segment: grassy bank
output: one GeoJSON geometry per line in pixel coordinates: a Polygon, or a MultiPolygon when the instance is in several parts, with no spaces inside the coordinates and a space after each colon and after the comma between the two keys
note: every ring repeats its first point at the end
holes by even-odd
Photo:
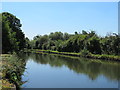
{"type": "Polygon", "coordinates": [[[15,90],[16,86],[8,80],[8,78],[5,78],[6,76],[7,71],[6,71],[9,66],[8,62],[7,64],[9,58],[12,56],[9,54],[1,54],[0,57],[1,58],[0,63],[1,66],[0,71],[1,71],[0,74],[0,79],[1,85],[0,83],[1,90],[9,88],[14,88],[15,90]]]}
{"type": "Polygon", "coordinates": [[[29,50],[25,50],[24,52],[28,52],[37,53],[47,53],[54,54],[65,55],[69,56],[82,57],[94,59],[98,59],[107,60],[120,61],[120,56],[111,55],[107,55],[103,54],[102,55],[92,54],[86,51],[83,51],[79,53],[63,52],[61,52],[49,50],[45,50],[33,49],[27,49],[29,50]]]}
{"type": "Polygon", "coordinates": [[[1,57],[2,58],[1,61],[1,69],[0,67],[1,73],[1,79],[0,80],[2,84],[1,83],[1,88],[4,90],[4,89],[9,88],[14,89],[12,88],[16,89],[20,89],[20,85],[21,86],[23,82],[22,81],[21,75],[23,74],[24,70],[25,63],[23,63],[23,60],[19,59],[17,56],[17,55],[6,54],[2,54],[1,57]]]}

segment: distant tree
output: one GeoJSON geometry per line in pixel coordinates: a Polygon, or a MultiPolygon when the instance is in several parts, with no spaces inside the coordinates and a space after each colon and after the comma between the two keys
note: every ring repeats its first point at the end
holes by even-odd
{"type": "Polygon", "coordinates": [[[66,33],[64,33],[63,38],[64,36],[64,40],[68,40],[71,36],[70,34],[66,33]]]}
{"type": "Polygon", "coordinates": [[[95,31],[91,31],[89,34],[90,37],[94,36],[98,36],[97,35],[95,31]]]}
{"type": "Polygon", "coordinates": [[[63,40],[63,33],[61,32],[56,32],[54,33],[50,33],[49,38],[52,40],[63,40]]]}
{"type": "Polygon", "coordinates": [[[97,54],[101,54],[101,52],[100,41],[98,37],[92,36],[94,37],[89,38],[87,41],[87,50],[91,52],[92,53],[97,54]]]}
{"type": "Polygon", "coordinates": [[[25,45],[26,43],[25,48],[30,49],[32,48],[30,42],[30,41],[26,36],[25,41],[25,45]]]}
{"type": "Polygon", "coordinates": [[[45,35],[40,37],[36,40],[36,44],[35,45],[37,49],[42,49],[42,45],[47,42],[49,38],[48,39],[48,35],[45,35]]]}
{"type": "Polygon", "coordinates": [[[82,34],[87,35],[85,34],[89,34],[84,30],[82,30],[82,34]]]}
{"type": "Polygon", "coordinates": [[[77,35],[79,33],[75,31],[75,35],[77,35]]]}
{"type": "Polygon", "coordinates": [[[105,54],[112,54],[119,55],[120,53],[120,36],[116,34],[112,35],[111,35],[104,37],[106,38],[101,38],[101,43],[102,53],[105,54]]]}

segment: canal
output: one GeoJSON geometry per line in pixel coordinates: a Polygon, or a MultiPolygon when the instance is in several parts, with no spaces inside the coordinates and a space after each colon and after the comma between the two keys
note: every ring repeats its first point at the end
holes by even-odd
{"type": "Polygon", "coordinates": [[[41,54],[33,54],[27,53],[20,56],[26,60],[26,68],[23,76],[22,77],[22,81],[28,81],[21,86],[24,88],[118,88],[118,81],[120,78],[120,72],[119,74],[120,67],[120,63],[118,62],[106,61],[100,60],[96,60],[74,57],[61,56],[57,55],[41,54]]]}

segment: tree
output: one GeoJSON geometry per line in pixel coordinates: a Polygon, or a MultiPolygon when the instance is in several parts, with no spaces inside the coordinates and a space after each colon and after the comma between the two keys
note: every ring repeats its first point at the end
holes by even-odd
{"type": "Polygon", "coordinates": [[[67,33],[64,33],[63,38],[64,36],[64,40],[68,40],[70,37],[71,36],[67,33]]]}
{"type": "Polygon", "coordinates": [[[30,49],[32,48],[30,42],[30,41],[26,36],[25,41],[25,45],[26,43],[25,48],[30,49]]]}
{"type": "Polygon", "coordinates": [[[85,34],[89,34],[84,30],[82,30],[82,34],[87,35],[85,34]]]}
{"type": "Polygon", "coordinates": [[[48,39],[48,35],[43,35],[45,36],[40,36],[36,41],[35,45],[37,49],[42,49],[42,45],[47,42],[49,38],[48,39]]]}
{"type": "Polygon", "coordinates": [[[5,13],[2,13],[2,40],[3,44],[2,45],[2,49],[3,53],[6,53],[16,51],[16,52],[24,48],[25,46],[25,36],[20,27],[22,26],[19,19],[13,15],[7,12],[3,12],[5,13]]]}
{"type": "Polygon", "coordinates": [[[101,54],[101,52],[100,41],[98,37],[94,36],[90,38],[87,40],[87,50],[92,53],[95,54],[101,54]]]}
{"type": "Polygon", "coordinates": [[[75,35],[78,35],[78,33],[79,32],[75,31],[75,35]]]}
{"type": "Polygon", "coordinates": [[[105,54],[112,54],[119,55],[120,53],[120,36],[116,34],[112,35],[111,35],[104,37],[106,38],[101,38],[101,43],[102,53],[105,54]]]}
{"type": "Polygon", "coordinates": [[[49,38],[52,40],[63,40],[63,33],[61,32],[56,32],[54,33],[50,33],[49,38]]]}

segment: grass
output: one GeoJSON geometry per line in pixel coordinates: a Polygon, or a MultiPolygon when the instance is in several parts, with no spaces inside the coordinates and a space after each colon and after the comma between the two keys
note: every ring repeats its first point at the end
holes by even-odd
{"type": "Polygon", "coordinates": [[[6,81],[6,83],[1,83],[3,84],[2,87],[3,88],[8,88],[6,87],[11,88],[17,87],[16,88],[16,89],[20,88],[20,85],[22,85],[21,76],[24,71],[25,67],[25,63],[24,60],[21,59],[17,57],[18,56],[14,54],[14,55],[7,54],[3,54],[1,55],[2,59],[2,63],[1,61],[2,65],[1,67],[2,67],[0,70],[2,71],[2,75],[1,78],[2,76],[2,81],[6,81]],[[8,86],[12,86],[11,85],[15,87],[10,87],[8,86]]]}
{"type": "Polygon", "coordinates": [[[2,89],[11,88],[15,88],[15,86],[12,82],[11,84],[7,78],[5,78],[6,72],[3,71],[7,68],[4,67],[9,67],[8,60],[11,56],[10,54],[2,54],[1,53],[0,58],[2,58],[0,61],[1,69],[0,67],[1,75],[0,73],[1,81],[0,79],[1,87],[0,85],[1,89],[2,90],[2,89]]]}
{"type": "Polygon", "coordinates": [[[39,53],[48,53],[57,54],[70,56],[81,57],[89,58],[93,59],[97,59],[108,60],[120,61],[120,56],[111,55],[101,54],[103,55],[96,54],[92,54],[87,51],[81,51],[80,53],[66,52],[61,52],[49,50],[45,50],[35,49],[30,49],[25,51],[26,52],[39,53]]]}
{"type": "Polygon", "coordinates": [[[92,54],[91,57],[99,59],[101,59],[111,60],[115,60],[119,61],[120,60],[120,56],[108,55],[104,54],[100,55],[96,55],[92,54]]]}

